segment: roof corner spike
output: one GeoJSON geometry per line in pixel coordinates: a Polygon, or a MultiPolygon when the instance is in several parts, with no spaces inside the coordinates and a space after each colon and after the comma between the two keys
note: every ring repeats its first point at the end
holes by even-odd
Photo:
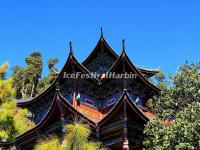
{"type": "Polygon", "coordinates": [[[72,42],[70,41],[69,43],[70,55],[73,55],[72,42]]]}
{"type": "Polygon", "coordinates": [[[122,52],[125,52],[125,40],[123,38],[122,43],[122,52]]]}
{"type": "Polygon", "coordinates": [[[101,26],[101,37],[103,37],[103,28],[101,26]]]}

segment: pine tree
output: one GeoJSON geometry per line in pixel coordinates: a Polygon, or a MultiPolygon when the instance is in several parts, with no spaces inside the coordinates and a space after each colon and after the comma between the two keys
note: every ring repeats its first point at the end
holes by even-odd
{"type": "Polygon", "coordinates": [[[28,65],[24,68],[18,66],[17,71],[15,68],[14,72],[13,77],[14,82],[13,82],[16,89],[17,94],[16,95],[17,98],[23,98],[32,97],[36,95],[37,93],[36,87],[37,87],[40,77],[41,79],[42,69],[42,56],[40,52],[34,52],[28,56],[25,60],[27,64],[28,65]]]}
{"type": "Polygon", "coordinates": [[[50,58],[47,63],[48,65],[49,70],[49,74],[47,76],[40,79],[38,84],[37,89],[38,93],[40,93],[49,87],[53,82],[54,81],[57,74],[57,70],[58,71],[56,67],[57,62],[58,64],[59,59],[57,58],[50,58]]]}

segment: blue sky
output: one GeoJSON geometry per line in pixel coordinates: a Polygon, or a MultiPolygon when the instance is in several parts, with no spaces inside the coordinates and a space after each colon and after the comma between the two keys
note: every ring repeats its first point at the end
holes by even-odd
{"type": "Polygon", "coordinates": [[[98,41],[100,34],[100,28],[102,25],[105,38],[112,48],[119,54],[121,53],[121,41],[124,37],[126,41],[126,51],[133,63],[138,66],[152,68],[156,68],[160,67],[166,74],[175,73],[177,68],[187,60],[190,62],[196,62],[200,60],[200,1],[196,0],[189,1],[187,0],[150,0],[131,0],[113,1],[103,0],[99,1],[91,0],[75,0],[71,1],[63,0],[55,1],[45,0],[41,1],[37,0],[32,1],[18,0],[0,1],[0,64],[8,59],[10,66],[17,65],[25,66],[24,58],[34,51],[40,51],[43,55],[44,66],[43,71],[43,76],[48,73],[46,62],[51,57],[58,57],[60,61],[57,68],[61,69],[69,53],[68,42],[72,40],[75,57],[81,62],[88,56],[98,41]]]}

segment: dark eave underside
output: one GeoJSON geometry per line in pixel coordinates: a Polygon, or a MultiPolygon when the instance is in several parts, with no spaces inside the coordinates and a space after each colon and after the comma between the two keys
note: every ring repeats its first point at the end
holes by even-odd
{"type": "Polygon", "coordinates": [[[48,112],[44,118],[34,127],[27,131],[21,134],[16,137],[16,142],[17,142],[22,139],[27,137],[28,136],[32,134],[37,130],[40,128],[42,128],[49,119],[51,119],[51,115],[52,116],[54,112],[54,108],[55,110],[57,106],[56,101],[57,93],[54,98],[51,106],[49,110],[48,111],[48,112]]]}

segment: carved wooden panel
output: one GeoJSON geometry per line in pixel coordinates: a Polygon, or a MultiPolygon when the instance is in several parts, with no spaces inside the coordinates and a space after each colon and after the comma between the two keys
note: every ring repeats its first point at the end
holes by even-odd
{"type": "Polygon", "coordinates": [[[108,71],[109,68],[110,70],[110,68],[114,63],[115,61],[105,52],[101,52],[101,54],[100,52],[96,58],[95,58],[89,63],[85,66],[89,71],[93,72],[102,73],[108,71]]]}

